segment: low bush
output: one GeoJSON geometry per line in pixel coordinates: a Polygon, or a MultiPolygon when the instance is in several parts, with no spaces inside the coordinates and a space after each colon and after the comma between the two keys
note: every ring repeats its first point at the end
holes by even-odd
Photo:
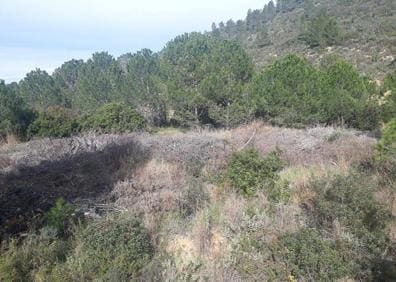
{"type": "Polygon", "coordinates": [[[227,176],[231,183],[234,187],[241,190],[245,195],[250,196],[255,195],[258,190],[263,189],[270,195],[275,186],[276,181],[279,179],[278,173],[283,167],[280,157],[280,152],[278,151],[273,152],[265,158],[260,157],[258,151],[254,149],[250,149],[236,153],[233,155],[229,163],[227,171],[227,176]]]}
{"type": "Polygon", "coordinates": [[[81,122],[82,130],[87,131],[91,130],[98,131],[102,133],[114,133],[131,132],[136,130],[141,129],[145,126],[145,121],[142,115],[137,112],[134,108],[125,104],[119,103],[110,103],[103,106],[99,108],[91,114],[84,117],[81,122]]]}
{"type": "Polygon", "coordinates": [[[335,281],[342,278],[350,277],[353,273],[353,266],[352,262],[348,260],[349,257],[347,252],[340,248],[342,244],[323,239],[319,232],[314,229],[305,229],[301,231],[293,234],[287,234],[280,239],[280,244],[281,248],[284,252],[285,259],[293,277],[298,278],[298,281],[335,281]]]}
{"type": "Polygon", "coordinates": [[[39,113],[37,119],[29,126],[28,131],[28,136],[31,137],[35,136],[44,137],[68,137],[78,132],[79,128],[79,124],[71,111],[67,109],[60,107],[52,107],[47,110],[39,113]]]}
{"type": "Polygon", "coordinates": [[[189,217],[195,214],[197,211],[205,206],[205,204],[209,202],[209,196],[199,179],[192,178],[189,182],[188,187],[183,193],[181,197],[179,205],[180,211],[182,217],[189,217]]]}
{"type": "Polygon", "coordinates": [[[56,229],[59,235],[63,236],[66,232],[74,210],[72,206],[66,202],[63,198],[59,198],[56,202],[55,206],[49,210],[45,217],[47,225],[52,227],[56,229]]]}
{"type": "Polygon", "coordinates": [[[382,136],[380,141],[377,146],[377,151],[379,152],[380,156],[387,158],[396,158],[396,118],[393,119],[387,123],[382,133],[382,136]]]}
{"type": "Polygon", "coordinates": [[[396,117],[396,71],[387,74],[384,79],[383,83],[380,90],[381,98],[380,97],[381,111],[381,116],[383,121],[388,122],[392,119],[396,117]]]}
{"type": "Polygon", "coordinates": [[[30,233],[21,243],[16,240],[13,240],[4,245],[0,252],[0,281],[46,281],[43,278],[50,274],[56,263],[64,261],[70,249],[68,242],[58,239],[56,229],[45,227],[37,233],[30,233]]]}
{"type": "Polygon", "coordinates": [[[314,210],[311,215],[316,226],[323,229],[331,229],[335,220],[337,220],[350,231],[358,237],[363,237],[372,233],[378,235],[377,232],[382,233],[386,225],[390,218],[390,214],[386,210],[374,197],[376,185],[375,181],[361,175],[350,175],[348,176],[335,176],[334,178],[319,180],[313,183],[313,188],[316,193],[316,197],[314,201],[314,210]]]}
{"type": "MultiPolygon", "coordinates": [[[[36,232],[31,232],[22,240],[12,240],[3,244],[0,250],[0,281],[128,281],[132,280],[140,275],[140,270],[149,263],[154,253],[154,249],[151,244],[149,235],[136,217],[129,215],[111,215],[105,218],[82,225],[76,225],[69,237],[59,238],[57,229],[51,226],[47,226],[36,232]]],[[[63,201],[58,201],[57,206],[51,211],[47,217],[49,223],[53,223],[56,227],[62,223],[64,210],[70,210],[63,201]]]]}
{"type": "Polygon", "coordinates": [[[334,176],[330,178],[321,179],[313,182],[312,187],[316,194],[313,204],[313,208],[308,210],[308,215],[313,226],[328,233],[337,236],[350,236],[349,252],[352,260],[354,260],[359,267],[356,271],[356,279],[361,280],[370,279],[376,275],[373,271],[374,267],[377,263],[378,258],[387,253],[389,248],[392,248],[386,230],[387,225],[392,219],[390,212],[380,203],[376,199],[374,195],[379,189],[381,185],[376,179],[372,179],[369,175],[355,174],[344,176],[334,176]]]}
{"type": "Polygon", "coordinates": [[[154,251],[150,241],[149,235],[136,217],[129,215],[115,215],[93,222],[75,233],[75,248],[72,255],[68,257],[66,263],[58,265],[53,275],[57,277],[63,277],[68,281],[88,281],[100,279],[115,281],[128,281],[138,276],[140,271],[152,258],[154,251]]]}

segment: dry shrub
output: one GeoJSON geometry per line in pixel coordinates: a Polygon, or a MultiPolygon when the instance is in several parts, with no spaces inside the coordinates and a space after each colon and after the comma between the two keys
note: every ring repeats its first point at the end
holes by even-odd
{"type": "Polygon", "coordinates": [[[148,148],[150,148],[151,154],[158,159],[162,159],[168,162],[177,164],[184,167],[189,174],[193,174],[194,177],[200,175],[205,171],[215,171],[224,166],[227,156],[228,149],[226,145],[223,141],[213,137],[196,133],[197,132],[190,131],[190,132],[183,134],[159,136],[157,135],[142,134],[138,136],[138,140],[148,148]]]}
{"type": "Polygon", "coordinates": [[[241,226],[241,230],[258,232],[264,241],[268,242],[276,241],[278,237],[286,233],[290,233],[295,232],[301,228],[305,226],[305,218],[300,207],[296,204],[291,204],[287,205],[283,204],[277,204],[271,208],[271,211],[253,213],[253,215],[245,214],[244,221],[241,226]]]}
{"type": "Polygon", "coordinates": [[[237,232],[242,223],[247,204],[247,200],[244,197],[233,192],[229,196],[224,202],[224,204],[222,208],[222,212],[223,220],[224,224],[234,232],[237,232]]]}
{"type": "Polygon", "coordinates": [[[163,160],[153,159],[137,169],[131,178],[117,183],[112,191],[116,199],[116,205],[129,209],[141,212],[147,213],[172,211],[177,209],[182,189],[187,186],[186,175],[183,169],[177,165],[163,160]]]}
{"type": "Polygon", "coordinates": [[[357,131],[330,127],[317,127],[306,129],[298,129],[280,128],[266,125],[262,122],[257,121],[250,124],[244,125],[228,131],[222,130],[209,133],[211,136],[228,141],[230,151],[235,151],[248,146],[252,146],[259,150],[261,154],[265,155],[273,151],[277,148],[281,149],[283,153],[283,158],[292,166],[298,165],[329,164],[337,163],[350,164],[368,160],[372,155],[373,145],[376,143],[375,139],[362,134],[357,131]]]}
{"type": "Polygon", "coordinates": [[[175,237],[170,240],[166,248],[167,252],[181,259],[181,264],[180,262],[179,268],[185,266],[197,260],[197,259],[199,255],[199,251],[196,247],[196,245],[192,239],[187,236],[180,235],[176,235],[175,237]]]}
{"type": "Polygon", "coordinates": [[[18,144],[19,142],[18,137],[12,134],[8,134],[4,139],[0,137],[0,171],[2,170],[6,170],[8,171],[13,169],[15,165],[15,161],[8,155],[7,151],[14,149],[18,144]]]}
{"type": "Polygon", "coordinates": [[[206,209],[197,214],[192,230],[192,237],[195,245],[198,250],[200,255],[203,256],[208,253],[209,253],[211,245],[212,237],[212,229],[213,227],[210,221],[210,215],[207,209],[206,209]]]}
{"type": "Polygon", "coordinates": [[[4,139],[0,137],[0,151],[5,151],[13,148],[17,145],[19,144],[19,140],[17,136],[13,134],[7,134],[5,138],[6,139],[4,139]]]}
{"type": "Polygon", "coordinates": [[[136,137],[134,134],[122,135],[98,135],[94,133],[87,133],[81,136],[58,139],[45,138],[31,141],[26,143],[19,144],[15,149],[7,153],[14,161],[16,165],[31,166],[39,165],[42,161],[60,161],[74,156],[78,154],[86,153],[90,153],[102,151],[107,147],[111,146],[113,147],[125,145],[135,141],[136,137]]]}
{"type": "Polygon", "coordinates": [[[280,174],[281,180],[286,181],[290,184],[290,187],[293,192],[292,195],[293,203],[298,204],[306,205],[310,205],[315,195],[314,191],[311,188],[311,182],[315,179],[322,177],[328,177],[334,175],[346,175],[350,172],[350,167],[344,164],[325,164],[320,164],[308,166],[297,166],[289,167],[283,170],[280,174]]]}
{"type": "Polygon", "coordinates": [[[3,171],[12,169],[13,165],[15,165],[15,162],[9,157],[5,155],[0,155],[0,171],[5,170],[3,171]]]}

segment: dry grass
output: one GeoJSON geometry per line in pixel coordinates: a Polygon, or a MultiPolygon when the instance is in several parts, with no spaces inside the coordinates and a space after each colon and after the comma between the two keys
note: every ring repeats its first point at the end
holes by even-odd
{"type": "Polygon", "coordinates": [[[112,193],[116,200],[116,205],[139,212],[150,213],[171,211],[178,208],[178,203],[182,190],[187,186],[186,175],[184,169],[176,164],[168,162],[164,160],[152,159],[143,166],[138,168],[133,174],[131,178],[118,182],[115,186],[112,193]]]}
{"type": "Polygon", "coordinates": [[[372,155],[373,146],[376,140],[356,131],[330,127],[318,127],[307,129],[295,129],[281,128],[269,126],[262,122],[257,121],[250,124],[242,126],[232,130],[220,130],[213,132],[208,132],[207,135],[223,140],[228,144],[231,151],[236,151],[247,146],[252,146],[256,148],[263,154],[267,154],[277,148],[282,149],[284,158],[290,166],[305,165],[332,164],[343,165],[343,163],[351,164],[363,161],[369,159],[372,155]]]}
{"type": "Polygon", "coordinates": [[[8,135],[4,139],[0,137],[0,152],[3,151],[9,150],[13,148],[18,144],[20,143],[20,142],[17,136],[13,134],[6,134],[8,135]]]}
{"type": "Polygon", "coordinates": [[[301,166],[303,165],[288,167],[279,173],[282,180],[289,182],[292,190],[292,201],[296,204],[300,204],[309,205],[314,197],[315,196],[314,192],[310,188],[310,183],[315,179],[323,177],[329,177],[335,175],[347,175],[351,168],[349,164],[344,162],[337,164],[322,164],[307,166],[301,166]]]}

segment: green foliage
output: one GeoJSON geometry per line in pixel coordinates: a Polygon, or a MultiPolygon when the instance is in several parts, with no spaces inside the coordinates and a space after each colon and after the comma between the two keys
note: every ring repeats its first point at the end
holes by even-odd
{"type": "Polygon", "coordinates": [[[295,124],[311,124],[318,121],[317,112],[318,114],[318,99],[314,99],[320,87],[320,82],[318,78],[318,74],[314,67],[309,64],[306,60],[294,55],[288,55],[283,59],[275,61],[273,65],[259,73],[253,80],[251,89],[257,109],[256,115],[268,119],[272,119],[277,118],[281,124],[291,126],[295,124]]]}
{"type": "Polygon", "coordinates": [[[392,158],[396,159],[396,118],[388,122],[383,130],[381,139],[378,144],[377,146],[377,150],[382,157],[387,158],[392,158]]]}
{"type": "MultiPolygon", "coordinates": [[[[36,232],[29,233],[25,239],[20,241],[13,240],[3,244],[0,250],[0,281],[119,281],[129,281],[137,277],[142,268],[149,263],[154,253],[148,234],[136,217],[132,215],[113,215],[96,221],[90,222],[85,226],[78,226],[70,231],[74,232],[68,237],[59,237],[56,229],[47,226],[36,232]]],[[[58,201],[57,205],[47,216],[47,221],[57,228],[62,224],[66,214],[70,212],[69,207],[62,201],[58,201]]]]}
{"type": "Polygon", "coordinates": [[[102,106],[95,111],[91,114],[84,117],[81,122],[81,126],[84,131],[93,130],[99,131],[103,133],[116,133],[136,131],[136,130],[141,129],[145,126],[145,121],[143,117],[133,108],[125,104],[119,103],[111,103],[102,106]]]}
{"type": "Polygon", "coordinates": [[[350,64],[336,56],[328,56],[321,62],[320,75],[322,84],[321,102],[320,106],[322,122],[329,124],[334,123],[345,124],[351,127],[358,128],[364,130],[371,130],[377,128],[380,117],[380,110],[377,103],[374,98],[376,90],[373,84],[365,77],[360,76],[356,69],[350,64]]]}
{"type": "Polygon", "coordinates": [[[304,23],[304,30],[300,36],[300,38],[306,42],[311,48],[319,46],[324,47],[333,45],[337,44],[340,40],[340,30],[338,26],[337,21],[333,18],[327,15],[325,11],[321,11],[318,15],[304,23]]]}
{"type": "Polygon", "coordinates": [[[148,122],[157,126],[163,125],[167,122],[166,117],[167,113],[166,112],[166,89],[165,84],[160,77],[160,64],[159,55],[148,49],[144,49],[134,54],[127,54],[120,57],[118,61],[123,70],[123,74],[121,86],[121,100],[137,108],[143,108],[145,113],[145,117],[148,122]]]}
{"type": "Polygon", "coordinates": [[[379,120],[379,107],[371,95],[375,93],[375,89],[369,82],[367,78],[361,77],[352,66],[339,58],[329,57],[324,59],[320,69],[315,68],[305,60],[295,55],[289,55],[284,58],[275,62],[272,66],[258,74],[253,80],[251,90],[256,108],[256,115],[270,120],[278,125],[294,126],[309,125],[320,123],[342,125],[368,130],[377,128],[379,120]]]}
{"type": "Polygon", "coordinates": [[[76,247],[72,255],[68,257],[65,263],[60,265],[54,272],[55,277],[63,277],[68,281],[80,281],[95,280],[99,279],[117,281],[124,281],[136,278],[142,268],[151,260],[154,251],[147,233],[140,221],[136,217],[129,215],[122,215],[118,216],[113,216],[93,222],[76,233],[76,247]]]}
{"type": "Polygon", "coordinates": [[[285,258],[293,276],[299,280],[320,281],[335,281],[342,278],[345,278],[353,274],[353,270],[351,261],[348,261],[347,253],[343,253],[338,244],[335,242],[322,238],[319,232],[314,229],[303,229],[302,231],[292,234],[285,235],[280,239],[280,243],[285,251],[285,258]]]}
{"type": "Polygon", "coordinates": [[[381,116],[383,120],[383,121],[387,122],[396,117],[396,71],[395,71],[391,73],[388,73],[384,79],[383,84],[381,87],[381,104],[382,102],[381,111],[381,116]]]}
{"type": "Polygon", "coordinates": [[[39,70],[41,69],[37,69],[27,74],[25,78],[20,82],[17,88],[18,95],[23,98],[26,103],[33,109],[37,111],[44,111],[50,106],[63,106],[67,103],[62,95],[60,95],[60,90],[55,83],[54,78],[45,71],[39,70]]]}
{"type": "Polygon", "coordinates": [[[321,228],[327,229],[332,228],[333,220],[338,220],[354,234],[359,237],[363,237],[372,234],[378,235],[377,232],[381,233],[385,227],[386,223],[390,218],[384,207],[377,202],[374,197],[375,185],[372,181],[368,181],[367,177],[362,177],[358,175],[345,176],[338,176],[331,180],[326,179],[313,184],[317,195],[315,199],[315,209],[314,214],[312,214],[315,224],[321,228]]]}
{"type": "Polygon", "coordinates": [[[79,125],[77,119],[71,111],[67,109],[60,107],[50,107],[45,111],[39,112],[37,119],[29,126],[28,131],[28,136],[33,137],[33,136],[48,137],[68,137],[79,131],[79,125]]]}
{"type": "MultiPolygon", "coordinates": [[[[192,33],[177,37],[166,46],[161,55],[161,64],[162,74],[166,79],[170,96],[170,105],[175,112],[173,118],[180,124],[203,124],[210,123],[222,126],[231,126],[230,112],[234,103],[241,100],[244,84],[249,81],[253,71],[253,63],[241,46],[236,43],[197,33],[192,33]],[[216,109],[216,111],[209,110],[209,108],[216,109]]],[[[239,103],[239,109],[244,104],[239,103]]]]}
{"type": "Polygon", "coordinates": [[[75,68],[78,68],[78,76],[71,91],[68,91],[69,98],[72,106],[78,109],[87,110],[92,110],[104,104],[119,100],[120,98],[118,88],[121,82],[121,70],[116,61],[112,56],[105,52],[94,53],[91,58],[84,64],[76,64],[75,68]]]}
{"type": "Polygon", "coordinates": [[[3,137],[9,133],[17,134],[20,137],[24,137],[28,126],[34,118],[33,112],[28,109],[22,99],[16,95],[15,91],[9,86],[5,85],[4,81],[0,80],[0,137],[3,137]]]}
{"type": "Polygon", "coordinates": [[[31,233],[21,242],[14,240],[11,241],[6,244],[4,243],[0,252],[0,281],[43,281],[42,279],[47,276],[55,266],[55,264],[64,260],[69,250],[70,245],[66,242],[58,239],[56,230],[49,228],[44,228],[39,231],[39,234],[31,233]]]}
{"type": "Polygon", "coordinates": [[[45,217],[47,225],[53,228],[57,231],[59,235],[63,235],[65,234],[67,230],[68,224],[71,220],[72,214],[74,211],[73,207],[69,204],[62,198],[59,198],[56,202],[54,207],[51,208],[47,213],[45,217]]]}
{"type": "Polygon", "coordinates": [[[284,258],[280,255],[283,253],[279,245],[274,242],[268,242],[265,237],[265,228],[257,229],[256,221],[252,220],[251,225],[246,231],[239,233],[237,238],[233,243],[230,261],[235,269],[244,281],[250,280],[253,276],[258,281],[287,281],[289,277],[290,272],[284,258]]]}
{"type": "Polygon", "coordinates": [[[281,170],[283,166],[279,156],[279,152],[277,151],[270,154],[265,158],[260,157],[257,150],[253,149],[249,149],[244,151],[236,153],[233,155],[228,165],[227,176],[234,187],[241,190],[246,196],[254,196],[259,189],[263,189],[268,192],[269,196],[271,196],[271,191],[276,187],[275,184],[279,177],[277,172],[281,170]]]}
{"type": "Polygon", "coordinates": [[[374,275],[373,270],[374,266],[378,263],[378,258],[384,255],[389,246],[389,239],[386,232],[387,223],[391,221],[392,217],[389,211],[375,199],[374,194],[382,185],[374,179],[367,175],[356,174],[345,176],[336,176],[332,178],[319,180],[313,183],[313,188],[316,193],[313,209],[308,211],[312,224],[318,228],[327,232],[333,232],[334,224],[339,223],[343,229],[354,237],[350,242],[348,247],[351,259],[355,261],[359,267],[355,270],[359,279],[366,279],[374,275]]]}

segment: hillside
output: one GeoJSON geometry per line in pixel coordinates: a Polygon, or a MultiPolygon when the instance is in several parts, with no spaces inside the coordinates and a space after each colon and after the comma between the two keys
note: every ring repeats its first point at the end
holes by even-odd
{"type": "Polygon", "coordinates": [[[396,20],[395,1],[307,0],[279,0],[276,6],[272,1],[261,10],[249,11],[246,20],[212,26],[212,32],[183,34],[173,39],[158,53],[145,49],[116,58],[106,52],[94,53],[88,61],[72,60],[64,63],[51,74],[39,69],[31,71],[20,83],[6,84],[0,80],[0,281],[204,281],[225,282],[258,281],[396,281],[396,20]]]}
{"type": "MultiPolygon", "coordinates": [[[[272,3],[265,6],[263,10],[250,10],[245,20],[236,22],[230,21],[213,26],[213,34],[229,39],[237,40],[243,45],[259,67],[268,66],[276,59],[290,53],[296,53],[308,58],[311,62],[318,63],[323,56],[330,54],[336,54],[341,56],[358,68],[361,72],[379,79],[383,78],[386,73],[396,68],[395,56],[396,52],[396,2],[391,0],[354,0],[350,1],[344,0],[331,1],[323,0],[285,0],[276,5],[272,3]],[[333,18],[338,28],[337,40],[331,44],[321,44],[321,46],[312,46],[303,40],[302,35],[310,25],[321,13],[325,13],[328,17],[333,18]]],[[[316,32],[320,33],[322,29],[318,28],[316,32]]]]}

